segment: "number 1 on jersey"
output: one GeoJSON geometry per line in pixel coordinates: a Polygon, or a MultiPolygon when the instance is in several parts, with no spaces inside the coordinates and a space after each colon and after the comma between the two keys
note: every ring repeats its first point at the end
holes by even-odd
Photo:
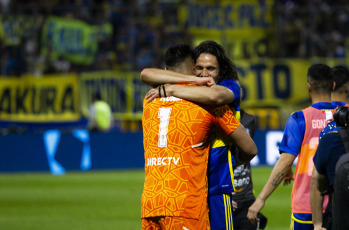
{"type": "Polygon", "coordinates": [[[168,126],[172,108],[159,108],[158,118],[160,118],[159,130],[159,134],[158,147],[167,147],[167,140],[168,126]]]}

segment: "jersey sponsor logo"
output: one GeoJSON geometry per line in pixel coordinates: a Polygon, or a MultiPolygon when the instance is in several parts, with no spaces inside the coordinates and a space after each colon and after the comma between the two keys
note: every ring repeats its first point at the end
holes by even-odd
{"type": "Polygon", "coordinates": [[[326,128],[324,127],[328,124],[327,123],[325,119],[321,120],[319,119],[315,119],[317,120],[312,120],[312,128],[315,129],[321,129],[326,128]]]}
{"type": "Polygon", "coordinates": [[[235,179],[234,178],[234,183],[235,187],[241,187],[245,185],[245,186],[249,184],[250,182],[250,178],[248,177],[243,177],[245,178],[235,179]]]}
{"type": "Polygon", "coordinates": [[[172,96],[171,97],[161,98],[160,97],[160,101],[182,101],[182,99],[172,96]]]}
{"type": "Polygon", "coordinates": [[[237,174],[242,174],[240,175],[245,176],[248,170],[246,170],[248,169],[243,166],[245,165],[241,165],[237,166],[234,170],[234,175],[237,174]]]}
{"type": "Polygon", "coordinates": [[[157,166],[166,165],[170,165],[172,164],[177,165],[180,159],[180,157],[160,157],[156,158],[148,158],[147,163],[147,167],[150,166],[157,166]]]}

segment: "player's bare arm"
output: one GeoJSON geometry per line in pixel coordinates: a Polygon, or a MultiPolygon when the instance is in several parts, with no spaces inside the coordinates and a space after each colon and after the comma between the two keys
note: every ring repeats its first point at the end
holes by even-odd
{"type": "Polygon", "coordinates": [[[239,150],[239,154],[240,155],[236,156],[242,163],[246,163],[253,159],[257,154],[258,150],[256,145],[252,138],[249,135],[243,125],[240,124],[238,128],[233,132],[229,135],[229,137],[234,144],[236,145],[239,150]]]}
{"type": "MultiPolygon", "coordinates": [[[[217,85],[212,85],[211,87],[201,86],[188,86],[169,84],[165,84],[165,92],[167,96],[173,96],[190,101],[206,104],[218,105],[222,105],[231,103],[234,99],[234,94],[231,90],[226,87],[217,85]]],[[[162,88],[160,91],[160,96],[158,88],[154,88],[149,91],[146,96],[149,101],[153,100],[158,97],[162,96],[163,98],[164,94],[162,88]]],[[[209,80],[206,83],[208,86],[212,84],[211,78],[198,78],[201,79],[205,79],[209,80]]]]}
{"type": "Polygon", "coordinates": [[[313,170],[312,179],[313,177],[317,188],[320,192],[322,192],[326,191],[329,187],[329,181],[327,177],[326,176],[319,173],[318,172],[316,169],[316,167],[314,167],[314,172],[313,170]]]}
{"type": "Polygon", "coordinates": [[[141,73],[141,80],[146,84],[153,87],[162,84],[175,84],[180,83],[195,84],[195,85],[199,82],[200,78],[199,80],[195,75],[188,75],[168,70],[153,68],[145,68],[141,73]]]}
{"type": "Polygon", "coordinates": [[[275,178],[272,179],[271,184],[272,186],[277,187],[283,179],[285,176],[286,175],[282,172],[278,172],[275,177],[275,178]]]}
{"type": "Polygon", "coordinates": [[[250,206],[247,216],[251,223],[256,224],[258,221],[257,213],[264,207],[266,199],[267,199],[283,180],[286,174],[287,175],[289,171],[289,170],[293,163],[296,157],[296,156],[293,155],[288,153],[282,153],[279,159],[276,163],[267,182],[263,188],[261,192],[254,203],[250,206]]]}
{"type": "Polygon", "coordinates": [[[310,201],[312,213],[312,219],[314,226],[314,230],[322,230],[322,224],[323,206],[323,201],[324,199],[317,187],[317,183],[316,180],[321,176],[317,171],[315,167],[313,169],[311,181],[310,186],[310,201]]]}

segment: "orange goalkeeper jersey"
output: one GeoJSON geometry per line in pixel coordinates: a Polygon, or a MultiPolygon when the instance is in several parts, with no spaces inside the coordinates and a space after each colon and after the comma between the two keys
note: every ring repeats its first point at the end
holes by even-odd
{"type": "Polygon", "coordinates": [[[207,168],[209,148],[209,140],[208,136],[211,129],[215,126],[220,127],[224,134],[228,135],[234,131],[240,124],[233,115],[228,106],[217,107],[207,106],[200,106],[191,102],[174,97],[169,97],[165,98],[158,98],[148,104],[144,99],[143,108],[143,116],[142,120],[143,130],[143,141],[145,153],[145,180],[141,204],[141,218],[161,216],[179,216],[190,218],[198,219],[201,210],[207,201],[207,168]]]}

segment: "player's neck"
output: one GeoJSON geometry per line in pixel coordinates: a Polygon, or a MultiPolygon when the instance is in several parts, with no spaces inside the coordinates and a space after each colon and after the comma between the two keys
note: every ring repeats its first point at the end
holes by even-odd
{"type": "Polygon", "coordinates": [[[345,94],[332,94],[331,96],[331,100],[333,101],[337,101],[346,102],[347,98],[347,95],[345,94]]]}
{"type": "Polygon", "coordinates": [[[319,95],[317,96],[313,96],[312,99],[312,104],[318,103],[321,102],[331,102],[331,98],[328,96],[323,96],[319,95]]]}

